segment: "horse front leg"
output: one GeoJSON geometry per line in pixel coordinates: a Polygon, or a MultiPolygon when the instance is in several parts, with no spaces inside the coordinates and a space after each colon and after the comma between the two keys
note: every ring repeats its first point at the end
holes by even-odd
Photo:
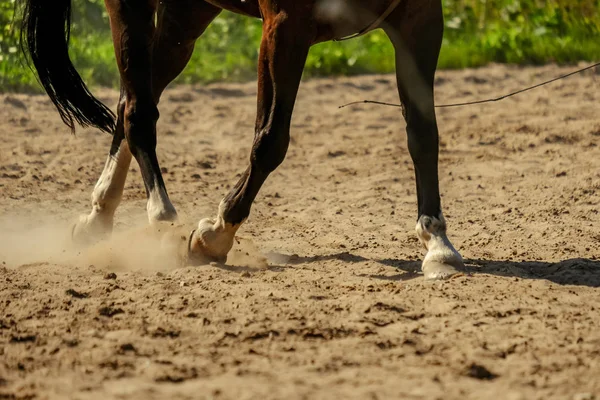
{"type": "Polygon", "coordinates": [[[426,279],[445,279],[455,274],[464,266],[462,258],[446,236],[446,223],[442,213],[440,196],[438,170],[439,137],[434,105],[434,77],[443,34],[443,18],[440,0],[427,0],[415,10],[407,10],[411,5],[400,6],[386,21],[386,31],[393,43],[396,51],[397,81],[407,127],[409,151],[414,162],[418,201],[418,220],[416,229],[419,239],[426,249],[427,253],[422,264],[422,269],[426,279]]]}
{"type": "Polygon", "coordinates": [[[275,11],[266,6],[263,12],[264,21],[258,68],[258,106],[254,140],[251,152],[249,165],[239,181],[221,202],[216,219],[203,219],[189,238],[189,261],[197,265],[209,261],[225,262],[234,241],[234,235],[249,215],[252,204],[265,180],[284,160],[290,140],[289,134],[292,114],[303,70],[313,36],[309,29],[310,24],[302,23],[301,19],[291,19],[283,9],[275,11]]]}

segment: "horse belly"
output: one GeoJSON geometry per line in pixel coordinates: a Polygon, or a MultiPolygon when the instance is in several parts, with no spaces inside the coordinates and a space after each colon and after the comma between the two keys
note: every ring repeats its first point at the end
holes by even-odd
{"type": "Polygon", "coordinates": [[[358,0],[317,0],[315,4],[314,13],[315,20],[318,22],[324,32],[328,32],[330,37],[320,38],[323,40],[345,37],[361,31],[377,20],[380,15],[384,13],[391,0],[371,0],[367,2],[358,0]]]}
{"type": "Polygon", "coordinates": [[[232,12],[249,16],[257,18],[261,18],[260,9],[259,10],[258,0],[205,0],[206,2],[215,6],[232,12]]]}

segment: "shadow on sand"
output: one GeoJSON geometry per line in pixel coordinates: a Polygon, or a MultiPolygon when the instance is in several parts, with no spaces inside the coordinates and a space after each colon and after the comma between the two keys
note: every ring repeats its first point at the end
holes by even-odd
{"type": "MultiPolygon", "coordinates": [[[[555,262],[521,261],[468,259],[465,260],[466,268],[465,272],[471,274],[485,274],[506,277],[515,277],[523,279],[538,279],[547,280],[562,285],[573,285],[595,287],[600,287],[600,261],[580,258],[576,258],[555,262]]],[[[385,265],[400,269],[411,275],[420,272],[420,263],[390,259],[376,260],[385,265]]]]}
{"type": "MultiPolygon", "coordinates": [[[[573,285],[593,287],[600,287],[600,261],[580,258],[576,258],[557,262],[548,262],[528,261],[520,262],[514,261],[470,259],[465,260],[466,266],[466,273],[473,274],[485,274],[506,277],[515,277],[523,279],[534,279],[547,280],[562,285],[573,285]]],[[[374,262],[397,269],[400,273],[393,275],[362,275],[375,279],[394,281],[405,281],[421,277],[420,261],[411,261],[396,259],[371,259],[346,252],[316,256],[308,256],[288,255],[277,253],[269,253],[267,256],[273,269],[284,270],[285,266],[307,264],[333,260],[337,260],[350,263],[367,262],[374,262]]]]}

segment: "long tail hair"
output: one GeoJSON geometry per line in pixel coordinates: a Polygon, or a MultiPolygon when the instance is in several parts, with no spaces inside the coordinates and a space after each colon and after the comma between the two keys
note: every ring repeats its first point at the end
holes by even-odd
{"type": "Polygon", "coordinates": [[[108,133],[113,133],[115,126],[115,117],[111,110],[92,95],[71,62],[68,52],[72,7],[71,0],[23,0],[23,18],[20,35],[22,51],[29,56],[37,73],[40,82],[56,107],[64,123],[74,131],[76,122],[83,126],[93,126],[108,133]]]}

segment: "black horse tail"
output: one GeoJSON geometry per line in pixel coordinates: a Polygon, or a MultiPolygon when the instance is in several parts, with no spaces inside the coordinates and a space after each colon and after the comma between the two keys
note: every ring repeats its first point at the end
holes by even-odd
{"type": "Polygon", "coordinates": [[[72,5],[70,0],[24,0],[23,19],[21,26],[21,47],[24,53],[29,55],[38,76],[40,82],[56,107],[64,123],[74,131],[76,122],[83,126],[94,126],[101,130],[113,134],[115,126],[115,117],[111,110],[92,95],[71,62],[68,51],[68,45],[70,34],[72,5]]]}

